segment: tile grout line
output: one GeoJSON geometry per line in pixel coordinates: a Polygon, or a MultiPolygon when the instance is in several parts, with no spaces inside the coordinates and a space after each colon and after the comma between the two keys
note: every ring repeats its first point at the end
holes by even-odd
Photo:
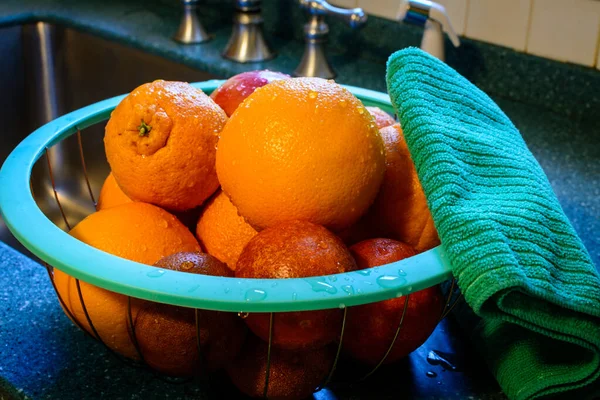
{"type": "Polygon", "coordinates": [[[529,41],[531,33],[532,25],[533,13],[535,5],[536,0],[530,0],[529,11],[527,26],[527,28],[525,36],[525,42],[524,53],[530,54],[529,51],[529,41]]]}

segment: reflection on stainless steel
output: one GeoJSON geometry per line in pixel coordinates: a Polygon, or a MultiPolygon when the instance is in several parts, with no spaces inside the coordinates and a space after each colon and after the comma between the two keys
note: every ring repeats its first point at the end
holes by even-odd
{"type": "Polygon", "coordinates": [[[319,77],[329,79],[334,78],[336,75],[327,58],[325,52],[325,45],[329,31],[329,27],[325,21],[325,16],[333,16],[340,19],[353,28],[357,28],[363,26],[367,20],[367,16],[361,8],[345,9],[331,6],[324,0],[300,0],[300,5],[309,13],[309,21],[304,25],[305,44],[305,52],[299,65],[294,72],[294,76],[300,76],[319,77]]]}
{"type": "Polygon", "coordinates": [[[174,40],[186,44],[197,44],[209,41],[211,37],[204,29],[197,15],[197,8],[198,0],[180,0],[183,7],[183,16],[178,30],[174,36],[174,40]]]}
{"type": "Polygon", "coordinates": [[[261,13],[261,0],[236,0],[236,10],[234,16],[234,24],[232,34],[226,47],[223,53],[223,57],[240,63],[265,61],[273,58],[275,54],[269,47],[264,38],[262,29],[263,19],[261,13]]]}
{"type": "MultiPolygon", "coordinates": [[[[0,135],[0,165],[22,138],[37,128],[58,116],[98,101],[128,92],[141,84],[157,79],[176,80],[191,82],[217,78],[212,75],[130,48],[47,23],[37,23],[20,27],[0,29],[0,49],[8,48],[20,50],[2,53],[5,58],[4,65],[0,70],[8,69],[7,73],[0,74],[0,86],[7,98],[15,99],[11,104],[13,108],[8,111],[0,108],[0,116],[8,129],[0,135]],[[22,76],[11,72],[18,71],[22,76]]],[[[69,223],[72,227],[95,209],[90,197],[90,189],[97,199],[100,188],[109,171],[104,152],[103,141],[103,123],[81,131],[81,144],[89,180],[89,189],[85,176],[80,153],[78,135],[73,135],[48,150],[49,160],[58,196],[69,223]]],[[[49,169],[46,158],[42,156],[33,168],[31,185],[35,200],[44,214],[63,230],[66,226],[57,204],[49,177],[49,169]]],[[[0,240],[24,252],[23,248],[0,221],[0,240]]]]}

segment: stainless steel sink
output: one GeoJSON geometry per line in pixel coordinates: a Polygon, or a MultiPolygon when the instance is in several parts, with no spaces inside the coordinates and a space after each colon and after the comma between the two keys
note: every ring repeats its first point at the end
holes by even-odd
{"type": "MultiPolygon", "coordinates": [[[[128,92],[143,83],[157,79],[174,80],[193,82],[216,78],[216,76],[131,48],[70,29],[41,22],[34,24],[0,29],[0,54],[4,55],[0,68],[0,119],[2,126],[0,137],[0,164],[23,138],[40,126],[61,115],[98,101],[128,92]]],[[[82,166],[78,137],[74,136],[49,149],[50,166],[43,156],[37,163],[32,174],[32,189],[40,208],[53,222],[64,228],[65,222],[55,200],[53,190],[48,177],[50,167],[61,204],[71,227],[94,210],[82,166]]],[[[102,141],[103,137],[103,125],[99,124],[84,131],[81,136],[91,191],[96,199],[103,181],[108,172],[102,141]]],[[[27,250],[13,237],[0,218],[0,240],[26,254],[27,250]]]]}

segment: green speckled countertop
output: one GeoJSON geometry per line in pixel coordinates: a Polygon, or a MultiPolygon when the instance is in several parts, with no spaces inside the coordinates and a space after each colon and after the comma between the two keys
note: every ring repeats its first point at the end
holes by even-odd
{"type": "MultiPolygon", "coordinates": [[[[515,124],[546,172],[564,210],[587,247],[596,265],[600,263],[600,72],[593,69],[560,63],[465,39],[461,47],[455,50],[447,44],[447,62],[494,98],[515,124]]],[[[207,386],[166,384],[147,372],[132,369],[110,358],[101,346],[78,331],[61,312],[43,267],[0,243],[0,400],[29,396],[36,399],[75,398],[145,399],[150,398],[205,399],[238,398],[221,376],[207,386]]],[[[200,16],[206,28],[216,38],[207,44],[184,46],[170,40],[178,25],[181,11],[175,0],[80,1],[70,0],[2,0],[0,4],[0,35],[3,27],[42,21],[63,25],[179,62],[217,76],[226,77],[246,70],[267,68],[291,73],[302,55],[301,26],[305,18],[293,1],[265,0],[265,31],[278,56],[270,62],[241,65],[220,58],[231,31],[232,5],[222,0],[201,1],[200,16]]],[[[349,390],[323,391],[314,396],[319,399],[342,399],[397,398],[400,392],[408,398],[437,399],[504,399],[490,374],[481,366],[479,357],[469,351],[467,342],[450,319],[440,325],[430,340],[404,363],[386,370],[372,382],[349,390]],[[422,362],[427,350],[433,348],[459,353],[466,352],[463,371],[458,373],[443,372],[422,362]],[[425,378],[426,370],[438,371],[438,379],[425,378]]],[[[406,46],[419,44],[421,29],[371,17],[364,29],[353,31],[331,20],[330,58],[338,73],[337,82],[385,91],[385,61],[390,53],[406,46]]]]}

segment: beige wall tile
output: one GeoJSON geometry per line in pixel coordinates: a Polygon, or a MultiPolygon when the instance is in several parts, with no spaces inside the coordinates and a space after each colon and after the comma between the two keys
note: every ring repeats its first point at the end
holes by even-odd
{"type": "Polygon", "coordinates": [[[521,51],[525,49],[527,32],[528,28],[531,0],[470,0],[468,6],[466,24],[466,36],[475,39],[500,45],[513,48],[521,51]]]}
{"type": "Polygon", "coordinates": [[[438,3],[443,5],[446,9],[449,18],[455,31],[459,35],[463,35],[465,32],[465,27],[467,7],[467,0],[437,0],[438,3]]]}
{"type": "Polygon", "coordinates": [[[362,7],[366,13],[393,20],[396,20],[399,9],[402,2],[401,0],[358,0],[358,7],[362,7]]]}
{"type": "Polygon", "coordinates": [[[593,67],[596,62],[596,54],[600,25],[600,2],[592,0],[533,0],[531,21],[526,51],[533,54],[562,61],[571,62],[593,67]]]}
{"type": "Polygon", "coordinates": [[[344,8],[352,8],[357,7],[358,1],[359,0],[329,0],[329,3],[335,6],[341,7],[344,8]]]}

